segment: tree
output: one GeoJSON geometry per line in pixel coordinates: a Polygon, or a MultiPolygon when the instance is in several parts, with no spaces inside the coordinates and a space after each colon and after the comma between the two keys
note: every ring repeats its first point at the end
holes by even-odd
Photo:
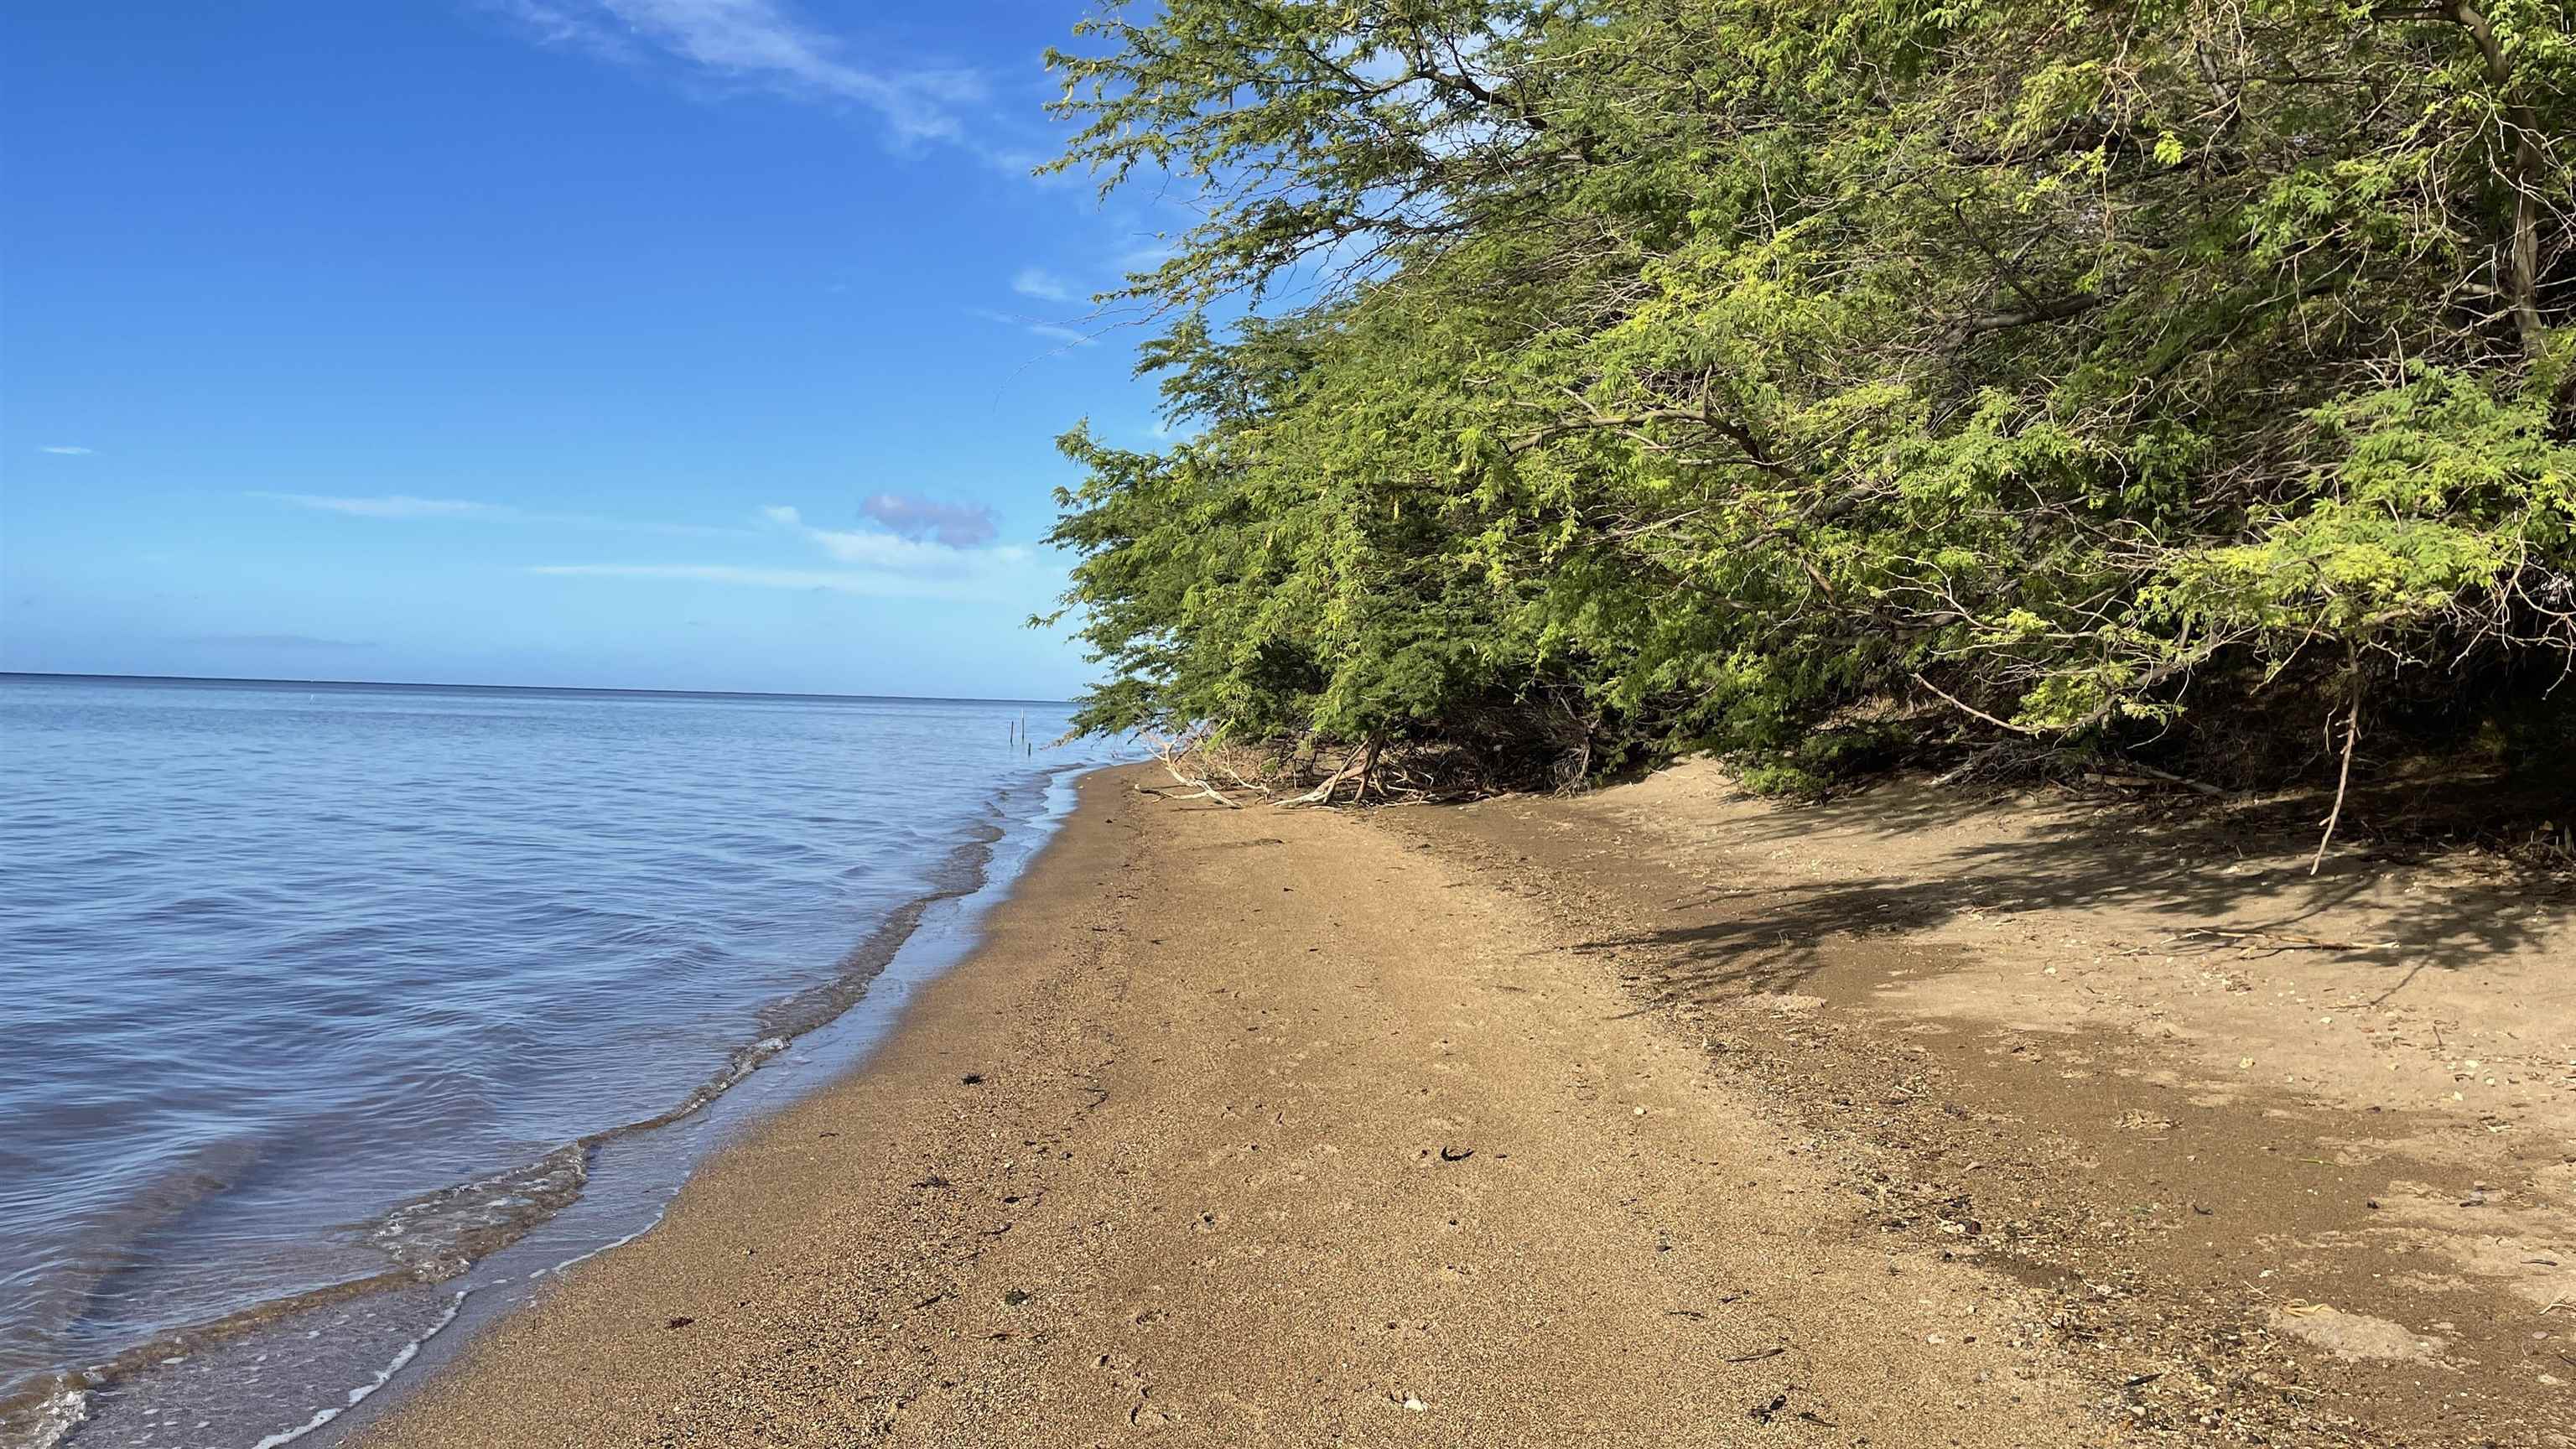
{"type": "MultiPolygon", "coordinates": [[[[1127,293],[1165,319],[1143,359],[1191,440],[1154,455],[1065,440],[1088,473],[1055,536],[1082,555],[1067,602],[1111,673],[1081,716],[1094,729],[1203,726],[1304,759],[1337,744],[1427,748],[1489,780],[1564,779],[1694,742],[1787,752],[1870,701],[1921,700],[1972,732],[2113,748],[2313,739],[2327,717],[2346,756],[2366,717],[2423,735],[2567,714],[2556,684],[2576,661],[2576,227],[2565,139],[2576,132],[2576,9],[2560,0],[2385,7],[2314,0],[2048,5],[2015,0],[1169,0],[1148,19],[1115,5],[1083,27],[1084,55],[1053,55],[1076,132],[1059,167],[1198,185],[1206,219],[1127,293]]],[[[2300,768],[2315,751],[2230,749],[2247,776],[2300,768]]]]}

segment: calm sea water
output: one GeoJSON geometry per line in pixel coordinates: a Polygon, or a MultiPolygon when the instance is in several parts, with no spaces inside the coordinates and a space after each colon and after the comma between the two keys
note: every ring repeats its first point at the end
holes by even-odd
{"type": "Polygon", "coordinates": [[[647,1140],[695,1132],[709,1100],[771,1058],[794,1059],[866,991],[927,911],[990,880],[997,857],[1024,858],[1070,772],[1103,750],[1023,750],[1007,742],[1019,718],[1040,742],[1062,733],[1064,707],[969,702],[0,678],[0,1286],[0,1399],[42,1403],[79,1443],[257,1444],[342,1401],[456,1312],[456,1286],[534,1231],[559,1258],[648,1222],[693,1151],[647,1140]],[[602,1186],[603,1161],[628,1161],[622,1205],[602,1186]]]}

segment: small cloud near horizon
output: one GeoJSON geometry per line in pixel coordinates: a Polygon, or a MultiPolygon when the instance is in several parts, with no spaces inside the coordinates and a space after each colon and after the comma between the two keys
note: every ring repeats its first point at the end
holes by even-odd
{"type": "Polygon", "coordinates": [[[765,505],[756,511],[762,522],[797,535],[842,567],[827,568],[705,563],[589,563],[534,565],[527,571],[541,576],[675,581],[826,592],[885,598],[983,599],[1042,560],[1037,549],[993,542],[999,525],[988,507],[881,493],[862,502],[861,512],[879,529],[827,529],[810,524],[795,505],[765,505]]]}
{"type": "Polygon", "coordinates": [[[989,544],[999,536],[998,520],[990,506],[940,501],[911,495],[880,493],[861,502],[860,513],[906,538],[918,539],[926,537],[953,548],[971,548],[989,544]]]}
{"type": "Polygon", "coordinates": [[[204,646],[259,648],[323,651],[344,651],[373,649],[379,647],[372,641],[338,639],[290,633],[246,633],[187,636],[183,642],[204,646]]]}
{"type": "Polygon", "coordinates": [[[951,572],[958,563],[976,557],[1015,559],[1026,552],[1013,546],[989,547],[998,535],[998,522],[992,510],[984,505],[945,502],[909,495],[881,493],[862,501],[859,513],[882,526],[886,532],[826,529],[807,522],[798,507],[771,504],[758,510],[763,520],[794,530],[839,559],[919,572],[951,572]]]}
{"type": "Polygon", "coordinates": [[[66,445],[44,445],[39,447],[38,451],[49,454],[63,456],[85,456],[93,454],[94,450],[86,446],[66,445]]]}

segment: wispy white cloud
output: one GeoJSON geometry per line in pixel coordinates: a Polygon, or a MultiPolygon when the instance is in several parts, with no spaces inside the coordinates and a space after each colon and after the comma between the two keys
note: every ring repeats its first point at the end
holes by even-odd
{"type": "Polygon", "coordinates": [[[90,456],[94,450],[86,446],[63,445],[46,445],[39,447],[38,451],[49,454],[65,456],[90,456]]]}
{"type": "Polygon", "coordinates": [[[543,576],[687,582],[785,590],[826,592],[860,597],[960,601],[986,600],[994,597],[995,580],[984,577],[939,578],[857,568],[833,569],[763,567],[720,564],[566,564],[533,566],[528,572],[543,576]]]}
{"type": "Polygon", "coordinates": [[[834,567],[744,565],[729,563],[584,563],[535,566],[530,572],[546,576],[676,581],[777,589],[821,591],[869,597],[986,600],[1030,582],[1043,562],[1037,550],[1019,544],[963,544],[950,540],[990,526],[989,514],[966,505],[948,505],[886,493],[868,501],[870,517],[890,515],[913,527],[919,536],[865,529],[828,529],[807,522],[799,509],[788,505],[766,505],[756,514],[765,524],[790,533],[830,560],[834,567]],[[955,515],[931,514],[924,510],[955,510],[955,515]],[[950,538],[939,536],[942,525],[950,527],[950,538]]]}
{"type": "Polygon", "coordinates": [[[380,519],[466,518],[479,517],[494,518],[515,516],[518,511],[507,506],[461,500],[424,498],[409,495],[341,496],[255,491],[248,496],[313,510],[380,519]]]}
{"type": "Polygon", "coordinates": [[[1128,274],[1153,272],[1180,253],[1179,244],[1166,237],[1160,235],[1132,244],[1119,251],[1115,260],[1121,271],[1128,274]]]}
{"type": "Polygon", "coordinates": [[[1093,346],[1096,339],[1079,329],[1037,318],[982,308],[972,308],[969,312],[980,319],[1006,326],[1016,327],[1033,335],[1067,347],[1093,346]]]}
{"type": "Polygon", "coordinates": [[[1022,143],[1018,144],[983,144],[975,148],[978,158],[995,172],[1041,190],[1069,190],[1088,185],[1091,178],[1077,170],[1057,171],[1044,169],[1055,159],[1056,152],[1039,145],[1022,143]]]}
{"type": "Polygon", "coordinates": [[[826,529],[809,524],[793,506],[773,505],[760,509],[763,519],[794,531],[838,561],[875,569],[928,576],[965,574],[996,564],[1015,564],[1026,560],[1030,551],[1017,545],[991,545],[996,529],[990,510],[970,505],[946,504],[904,495],[879,494],[862,504],[862,513],[887,525],[888,531],[826,529]]]}
{"type": "Polygon", "coordinates": [[[859,570],[774,568],[716,564],[564,564],[533,566],[528,572],[544,576],[682,581],[794,590],[815,590],[875,597],[931,597],[963,595],[964,590],[950,582],[859,570]]]}
{"type": "Polygon", "coordinates": [[[1042,300],[1060,303],[1070,303],[1078,300],[1077,294],[1067,282],[1040,268],[1032,266],[1023,268],[1014,275],[1011,284],[1012,290],[1020,295],[1042,300]]]}
{"type": "Polygon", "coordinates": [[[857,104],[877,113],[901,141],[963,139],[962,112],[988,98],[988,85],[971,69],[861,61],[840,38],[805,23],[777,0],[484,0],[488,6],[510,17],[541,43],[577,48],[614,59],[641,63],[656,55],[679,61],[697,72],[803,99],[857,104]]]}
{"type": "Polygon", "coordinates": [[[509,504],[457,499],[427,498],[401,494],[351,496],[255,491],[246,496],[309,510],[377,520],[464,520],[544,525],[702,537],[740,535],[745,529],[630,519],[584,513],[532,510],[509,504]]]}

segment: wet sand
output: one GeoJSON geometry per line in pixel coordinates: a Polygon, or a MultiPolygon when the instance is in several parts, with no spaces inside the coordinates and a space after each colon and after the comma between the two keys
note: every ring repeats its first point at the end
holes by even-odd
{"type": "Polygon", "coordinates": [[[2038,1290],[1929,1245],[1883,1241],[1877,1206],[1707,1067],[1701,1035],[1639,1005],[1598,959],[1557,944],[1541,907],[1368,820],[1313,811],[1234,811],[1135,794],[1136,770],[1093,775],[1063,832],[992,919],[984,949],[925,994],[872,1066],[791,1109],[701,1171],[655,1232],[576,1269],[538,1306],[501,1325],[360,1442],[378,1446],[551,1445],[1639,1444],[2069,1445],[2106,1442],[2117,1410],[2065,1371],[2038,1290]]]}

